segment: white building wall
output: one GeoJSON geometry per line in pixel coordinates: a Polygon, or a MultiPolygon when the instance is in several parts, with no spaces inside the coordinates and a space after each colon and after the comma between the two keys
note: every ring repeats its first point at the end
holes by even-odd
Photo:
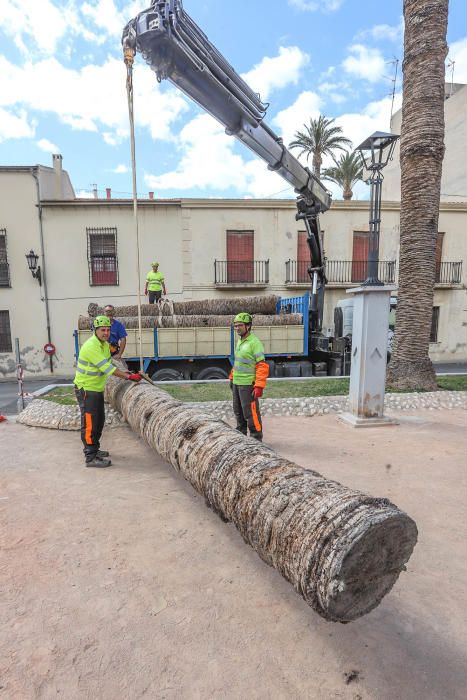
{"type": "MultiPolygon", "coordinates": [[[[297,258],[297,235],[304,225],[295,221],[295,202],[291,200],[144,200],[139,206],[139,227],[141,259],[141,290],[152,260],[157,259],[165,276],[169,297],[173,299],[202,298],[275,293],[285,297],[305,294],[308,284],[285,285],[285,261],[297,258]],[[214,260],[226,260],[226,232],[230,230],[254,230],[256,260],[270,260],[270,283],[266,286],[224,289],[214,286],[214,260]]],[[[137,300],[136,249],[132,203],[127,200],[70,200],[43,202],[43,230],[52,342],[58,347],[53,367],[58,375],[71,375],[74,370],[73,332],[80,314],[86,314],[89,303],[135,304],[137,300]],[[117,229],[119,286],[90,286],[89,279],[86,227],[117,229]]],[[[9,309],[13,339],[19,336],[27,373],[45,375],[49,373],[49,361],[43,350],[47,337],[44,291],[32,277],[24,257],[31,247],[41,255],[35,181],[28,170],[6,173],[0,168],[0,228],[7,229],[12,288],[0,288],[0,310],[9,309]]],[[[464,269],[463,285],[456,288],[435,288],[435,305],[440,305],[439,340],[431,349],[433,360],[467,361],[467,321],[465,289],[467,270],[464,269]]],[[[353,231],[368,231],[368,203],[363,201],[337,202],[321,219],[327,260],[352,261],[353,231]]],[[[467,204],[441,203],[440,230],[445,232],[443,260],[457,261],[466,259],[467,243],[465,232],[467,204]]],[[[397,260],[399,245],[399,204],[386,201],[383,205],[380,251],[380,260],[397,260]]],[[[338,300],[346,297],[346,284],[331,284],[326,291],[323,329],[332,329],[334,308],[338,300]]],[[[0,377],[13,377],[15,373],[14,353],[4,353],[0,358],[0,377]]]]}
{"type": "MultiPolygon", "coordinates": [[[[441,186],[441,201],[451,201],[458,202],[467,201],[467,173],[466,162],[467,142],[467,85],[456,84],[450,97],[450,85],[446,85],[445,116],[445,150],[441,186]]],[[[401,181],[400,172],[400,148],[398,143],[395,148],[393,160],[387,166],[384,171],[384,179],[382,193],[383,199],[389,201],[399,201],[401,181]]],[[[402,109],[393,115],[391,122],[391,133],[401,134],[402,109]]]]}

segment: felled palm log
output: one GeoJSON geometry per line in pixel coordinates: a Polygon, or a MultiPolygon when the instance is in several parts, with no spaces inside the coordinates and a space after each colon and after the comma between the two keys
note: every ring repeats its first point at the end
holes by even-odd
{"type": "MultiPolygon", "coordinates": [[[[212,327],[229,327],[232,323],[232,316],[217,316],[196,315],[182,316],[175,315],[173,316],[141,316],[142,328],[212,327]]],[[[258,315],[254,317],[254,326],[272,326],[299,325],[303,323],[303,316],[300,314],[288,314],[286,315],[258,315]]],[[[133,329],[138,328],[138,317],[131,316],[118,318],[124,325],[126,329],[133,329]]],[[[79,330],[87,330],[92,328],[93,318],[86,316],[79,316],[78,325],[79,330]]]]}
{"type": "Polygon", "coordinates": [[[279,456],[271,449],[238,433],[222,421],[202,413],[196,408],[173,399],[166,393],[146,384],[132,385],[113,377],[108,381],[107,396],[112,406],[121,413],[133,429],[204,496],[207,504],[225,521],[233,522],[247,543],[251,545],[265,562],[274,567],[288,580],[311,607],[329,621],[349,622],[372,610],[392,587],[410,556],[417,540],[417,529],[413,520],[386,499],[370,497],[325,478],[315,471],[305,469],[279,456]]]}
{"type": "MultiPolygon", "coordinates": [[[[281,297],[274,295],[234,298],[220,298],[201,300],[190,300],[179,302],[163,301],[157,304],[142,304],[142,316],[176,315],[234,315],[242,311],[246,311],[251,314],[275,314],[277,304],[281,297]]],[[[115,316],[120,317],[138,316],[138,308],[136,305],[115,307],[115,316]]],[[[93,317],[103,313],[103,307],[91,302],[88,306],[88,314],[93,317]]]]}

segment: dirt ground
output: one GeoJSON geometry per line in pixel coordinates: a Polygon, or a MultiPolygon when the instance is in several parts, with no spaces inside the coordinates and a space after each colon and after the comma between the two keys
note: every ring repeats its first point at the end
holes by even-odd
{"type": "Polygon", "coordinates": [[[339,422],[335,416],[266,418],[265,441],[289,458],[369,494],[388,497],[416,519],[421,534],[415,552],[395,588],[374,612],[347,626],[326,622],[310,609],[278,573],[264,564],[230,524],[225,524],[205,506],[204,499],[127,428],[106,431],[103,447],[111,450],[115,466],[106,470],[90,470],[83,467],[78,434],[23,427],[9,422],[0,425],[1,596],[0,601],[0,697],[8,700],[38,698],[123,700],[141,698],[223,698],[428,700],[466,698],[467,646],[465,612],[467,608],[466,505],[467,467],[467,411],[426,411],[403,416],[400,427],[355,430],[339,422]]]}

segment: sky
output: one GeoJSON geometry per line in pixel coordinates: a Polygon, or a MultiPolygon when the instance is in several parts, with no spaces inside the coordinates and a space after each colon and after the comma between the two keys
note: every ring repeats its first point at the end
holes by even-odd
{"type": "MultiPolygon", "coordinates": [[[[130,197],[132,189],[129,131],[124,68],[120,39],[125,23],[150,5],[148,0],[0,0],[0,165],[51,165],[52,153],[60,153],[78,196],[89,196],[95,183],[101,197],[109,186],[114,197],[130,197]]],[[[184,0],[184,8],[211,41],[269,106],[265,121],[288,145],[298,129],[320,114],[334,119],[355,147],[375,130],[389,131],[393,85],[395,89],[394,110],[400,109],[403,44],[402,0],[184,0]]],[[[167,81],[158,84],[154,74],[138,54],[134,72],[134,90],[138,195],[145,197],[153,190],[156,197],[216,197],[253,198],[293,196],[293,190],[276,174],[268,171],[265,163],[232,137],[214,120],[167,81]]],[[[449,61],[454,61],[454,82],[467,83],[467,3],[463,0],[451,0],[448,31],[449,61]]],[[[367,186],[360,182],[354,191],[357,198],[367,198],[367,186]]],[[[335,197],[341,198],[340,189],[326,182],[335,197]]],[[[451,68],[447,65],[447,80],[451,80],[451,68]]]]}

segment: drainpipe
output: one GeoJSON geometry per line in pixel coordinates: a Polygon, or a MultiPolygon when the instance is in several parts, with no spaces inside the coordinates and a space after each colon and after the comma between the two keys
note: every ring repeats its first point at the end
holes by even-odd
{"type": "MultiPolygon", "coordinates": [[[[47,287],[47,280],[45,260],[45,254],[43,228],[41,199],[40,190],[40,185],[36,167],[31,169],[31,173],[36,183],[37,202],[39,223],[40,242],[41,250],[41,268],[44,293],[43,299],[45,303],[46,316],[47,332],[48,343],[52,343],[51,336],[51,332],[49,306],[47,287]]],[[[50,371],[53,375],[54,370],[53,367],[53,356],[49,355],[50,371]]]]}

